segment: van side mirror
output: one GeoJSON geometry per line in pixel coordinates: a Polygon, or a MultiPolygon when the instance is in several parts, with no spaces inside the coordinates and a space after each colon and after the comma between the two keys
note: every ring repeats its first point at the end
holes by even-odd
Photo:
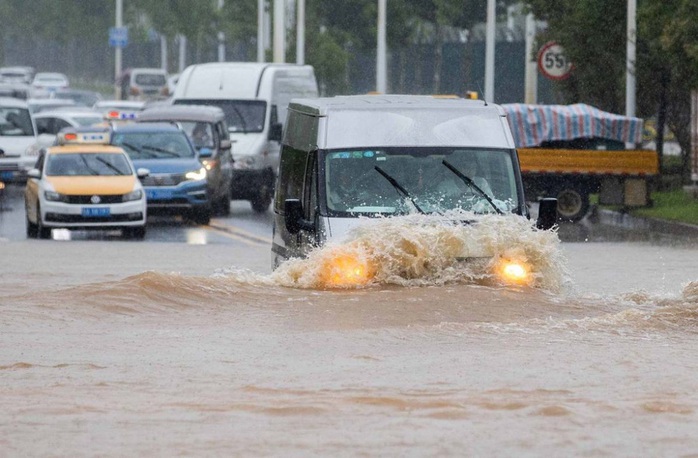
{"type": "Polygon", "coordinates": [[[227,150],[232,148],[232,143],[230,140],[226,139],[220,141],[220,149],[223,150],[227,150]]]}
{"type": "Polygon", "coordinates": [[[539,201],[538,219],[537,217],[536,226],[538,229],[547,230],[551,229],[555,224],[557,220],[557,198],[544,198],[539,201]]]}
{"type": "Polygon", "coordinates": [[[315,226],[313,222],[304,219],[302,203],[297,199],[288,199],[284,201],[285,225],[289,233],[294,234],[298,233],[300,230],[311,231],[315,231],[315,226]]]}
{"type": "Polygon", "coordinates": [[[282,124],[280,123],[275,123],[270,126],[270,128],[268,138],[269,140],[281,142],[282,138],[282,124]]]}

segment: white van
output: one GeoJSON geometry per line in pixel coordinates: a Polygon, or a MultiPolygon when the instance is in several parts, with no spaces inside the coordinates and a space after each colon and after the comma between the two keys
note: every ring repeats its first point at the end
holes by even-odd
{"type": "Polygon", "coordinates": [[[286,118],[287,107],[292,98],[318,97],[318,90],[313,68],[306,65],[259,63],[239,63],[226,62],[193,65],[186,68],[180,76],[173,97],[173,104],[213,105],[222,108],[225,113],[235,158],[231,195],[231,200],[248,200],[256,212],[265,212],[271,203],[278,169],[282,126],[286,118]]]}
{"type": "MultiPolygon", "coordinates": [[[[411,213],[443,213],[452,210],[472,211],[476,214],[515,214],[528,217],[516,150],[504,112],[499,106],[475,100],[438,98],[427,96],[389,96],[369,95],[297,100],[290,104],[281,153],[280,172],[274,204],[274,224],[272,250],[272,268],[291,258],[304,257],[314,248],[330,241],[343,239],[351,229],[363,223],[361,216],[390,216],[411,213]]],[[[547,229],[554,225],[556,217],[556,199],[541,201],[537,226],[547,229]]]]}

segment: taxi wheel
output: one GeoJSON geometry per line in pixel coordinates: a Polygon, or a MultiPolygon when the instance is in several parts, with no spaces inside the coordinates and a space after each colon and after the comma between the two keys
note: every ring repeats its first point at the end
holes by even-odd
{"type": "Polygon", "coordinates": [[[52,229],[50,228],[44,227],[42,221],[41,216],[41,212],[40,207],[37,206],[37,227],[38,237],[41,239],[50,239],[52,234],[51,233],[52,229]]]}
{"type": "Polygon", "coordinates": [[[127,238],[132,239],[137,239],[141,240],[145,238],[146,232],[146,226],[139,226],[137,227],[132,227],[124,228],[122,235],[127,238]]]}
{"type": "Polygon", "coordinates": [[[38,228],[37,224],[31,222],[27,215],[26,220],[26,234],[28,238],[37,238],[38,234],[38,228]]]}

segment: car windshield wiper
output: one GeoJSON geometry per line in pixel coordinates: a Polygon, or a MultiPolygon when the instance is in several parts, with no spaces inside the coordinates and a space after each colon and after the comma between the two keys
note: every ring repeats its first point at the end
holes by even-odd
{"type": "Polygon", "coordinates": [[[465,184],[469,186],[483,196],[492,207],[498,214],[502,215],[504,214],[496,205],[489,196],[468,177],[455,167],[444,159],[441,163],[445,166],[460,178],[465,184]]]}
{"type": "Polygon", "coordinates": [[[117,175],[125,175],[125,173],[117,167],[112,164],[103,158],[101,157],[96,157],[95,159],[105,165],[110,169],[116,172],[117,175]]]}
{"type": "Polygon", "coordinates": [[[142,148],[145,149],[165,154],[171,157],[179,157],[181,156],[177,153],[170,150],[165,149],[157,147],[150,145],[142,145],[142,148]]]}
{"type": "Polygon", "coordinates": [[[401,186],[395,179],[382,169],[378,166],[374,166],[375,170],[390,182],[391,185],[401,194],[406,198],[410,200],[410,201],[420,214],[426,214],[419,206],[404,187],[401,186]]]}
{"type": "Polygon", "coordinates": [[[85,156],[81,154],[80,157],[81,160],[84,164],[86,169],[90,171],[91,175],[99,175],[99,172],[91,167],[90,167],[85,156]]]}
{"type": "Polygon", "coordinates": [[[130,143],[126,142],[121,143],[116,146],[125,146],[128,148],[133,151],[133,153],[141,155],[141,154],[146,155],[149,157],[155,157],[155,155],[151,153],[147,153],[145,152],[139,147],[130,143]]]}

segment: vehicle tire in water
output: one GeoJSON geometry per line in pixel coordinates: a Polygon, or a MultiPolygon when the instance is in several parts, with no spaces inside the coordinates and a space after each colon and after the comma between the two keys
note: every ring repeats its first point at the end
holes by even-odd
{"type": "Polygon", "coordinates": [[[123,229],[123,234],[122,234],[125,238],[132,239],[136,239],[141,240],[145,238],[146,232],[146,226],[139,226],[137,227],[128,227],[123,229]]]}
{"type": "Polygon", "coordinates": [[[556,195],[558,202],[557,204],[558,216],[560,220],[574,222],[581,220],[585,216],[589,209],[589,196],[587,191],[580,186],[575,184],[567,183],[560,187],[556,195]]]}
{"type": "Polygon", "coordinates": [[[189,213],[188,218],[196,224],[201,225],[207,225],[210,223],[211,215],[211,208],[209,207],[200,208],[194,209],[189,213]]]}

